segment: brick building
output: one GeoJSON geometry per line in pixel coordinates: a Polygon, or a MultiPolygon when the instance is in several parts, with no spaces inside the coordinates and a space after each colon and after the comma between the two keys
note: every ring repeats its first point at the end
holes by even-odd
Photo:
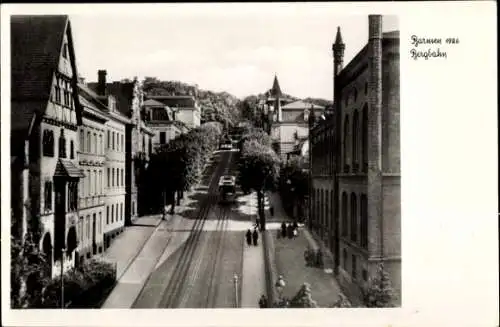
{"type": "Polygon", "coordinates": [[[77,86],[77,70],[70,21],[67,15],[45,16],[11,16],[11,115],[12,185],[13,219],[17,224],[17,236],[21,236],[27,228],[38,229],[35,225],[39,225],[40,243],[43,252],[47,254],[51,269],[51,276],[59,275],[62,262],[66,271],[74,266],[75,252],[77,246],[78,200],[79,179],[84,177],[79,168],[77,156],[78,142],[78,129],[82,124],[82,110],[79,100],[77,86]]]}
{"type": "Polygon", "coordinates": [[[359,286],[366,282],[378,263],[382,262],[389,273],[394,287],[401,295],[401,258],[400,159],[399,86],[399,31],[382,33],[382,15],[369,15],[369,40],[363,49],[344,68],[343,57],[345,47],[339,27],[332,49],[334,58],[334,85],[335,105],[334,116],[315,126],[311,132],[312,194],[310,205],[312,226],[329,246],[334,254],[338,280],[347,291],[359,294],[359,286]],[[334,146],[326,146],[330,141],[334,146]]]}

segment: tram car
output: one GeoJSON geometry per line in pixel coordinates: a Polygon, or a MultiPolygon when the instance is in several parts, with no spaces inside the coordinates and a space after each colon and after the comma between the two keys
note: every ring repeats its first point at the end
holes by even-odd
{"type": "Polygon", "coordinates": [[[235,201],[236,195],[236,177],[231,175],[223,175],[225,176],[221,176],[219,183],[220,202],[223,203],[232,203],[235,201]]]}

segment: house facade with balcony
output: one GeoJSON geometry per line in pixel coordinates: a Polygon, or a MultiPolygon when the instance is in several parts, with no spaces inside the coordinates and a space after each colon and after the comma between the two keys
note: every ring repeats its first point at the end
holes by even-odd
{"type": "Polygon", "coordinates": [[[173,120],[182,122],[190,129],[199,127],[201,124],[201,108],[197,102],[195,97],[190,95],[182,96],[159,96],[145,95],[145,102],[148,102],[150,105],[153,104],[161,103],[172,111],[175,116],[173,120]],[[154,100],[155,102],[149,101],[154,100]]]}

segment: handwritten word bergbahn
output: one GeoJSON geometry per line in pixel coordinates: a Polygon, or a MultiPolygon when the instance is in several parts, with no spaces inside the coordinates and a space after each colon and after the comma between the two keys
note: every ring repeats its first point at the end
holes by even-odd
{"type": "Polygon", "coordinates": [[[416,60],[423,57],[426,61],[430,58],[447,58],[447,52],[438,47],[434,49],[428,48],[427,50],[421,49],[416,49],[420,46],[422,49],[422,45],[444,45],[442,44],[450,45],[454,45],[459,44],[459,38],[446,38],[443,43],[443,39],[439,38],[418,37],[415,35],[411,35],[411,44],[415,47],[409,51],[412,59],[416,60]]]}

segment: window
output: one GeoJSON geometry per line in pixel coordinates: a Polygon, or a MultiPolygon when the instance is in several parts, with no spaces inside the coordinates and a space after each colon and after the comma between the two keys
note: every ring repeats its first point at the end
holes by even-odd
{"type": "Polygon", "coordinates": [[[66,140],[64,134],[64,129],[61,129],[61,132],[59,140],[59,157],[62,158],[66,158],[66,140]]]}
{"type": "Polygon", "coordinates": [[[107,186],[109,189],[110,185],[110,174],[111,176],[110,172],[110,168],[108,166],[107,171],[107,186]]]}
{"type": "Polygon", "coordinates": [[[117,203],[115,208],[116,212],[116,215],[115,213],[116,221],[119,221],[120,219],[119,214],[118,216],[119,210],[119,206],[117,203]]]}
{"type": "Polygon", "coordinates": [[[45,210],[48,211],[52,210],[52,182],[50,181],[46,181],[44,187],[44,200],[45,210]]]}
{"type": "Polygon", "coordinates": [[[99,154],[103,154],[104,152],[102,138],[102,134],[99,134],[99,147],[98,152],[99,154]]]}
{"type": "Polygon", "coordinates": [[[352,133],[352,150],[353,166],[358,164],[358,157],[359,159],[358,152],[358,133],[359,131],[358,112],[359,111],[355,110],[353,118],[352,133]]]}
{"type": "Polygon", "coordinates": [[[133,201],[132,204],[132,215],[135,215],[135,201],[133,201]]]}
{"type": "Polygon", "coordinates": [[[152,140],[150,136],[148,139],[148,144],[149,142],[148,147],[149,147],[148,152],[150,155],[152,152],[152,140]]]}
{"type": "Polygon", "coordinates": [[[66,42],[63,47],[63,52],[62,54],[63,58],[67,59],[68,57],[68,45],[66,42]]]}
{"type": "Polygon", "coordinates": [[[121,169],[121,186],[124,186],[124,171],[125,170],[121,169]]]}
{"type": "Polygon", "coordinates": [[[361,146],[363,170],[365,172],[367,172],[368,166],[368,119],[367,106],[365,103],[365,105],[362,112],[362,126],[361,130],[362,136],[361,135],[362,141],[361,139],[362,144],[361,146]]]}
{"type": "Polygon", "coordinates": [[[72,139],[70,142],[70,159],[74,159],[74,143],[72,139]]]}
{"type": "Polygon", "coordinates": [[[354,94],[354,102],[358,101],[357,100],[358,93],[356,88],[355,87],[353,92],[354,94]]]}
{"type": "Polygon", "coordinates": [[[91,194],[91,171],[89,170],[87,170],[87,176],[86,174],[87,182],[87,196],[90,196],[91,194]]]}
{"type": "Polygon", "coordinates": [[[95,190],[94,194],[97,195],[99,193],[98,182],[98,174],[97,170],[94,170],[94,190],[95,190]]]}
{"type": "Polygon", "coordinates": [[[89,132],[87,132],[87,143],[86,152],[90,152],[91,150],[91,133],[89,132]]]}
{"type": "Polygon", "coordinates": [[[109,150],[110,146],[111,139],[110,136],[110,132],[108,129],[107,134],[107,147],[109,150]]]}
{"type": "Polygon", "coordinates": [[[90,237],[90,215],[87,215],[86,224],[86,235],[87,237],[85,238],[89,239],[90,237]]]}
{"type": "Polygon", "coordinates": [[[54,155],[54,138],[53,131],[49,130],[45,130],[43,134],[43,139],[42,144],[43,142],[43,155],[49,157],[53,157],[54,155]]]}
{"type": "Polygon", "coordinates": [[[358,228],[357,219],[357,200],[356,195],[355,193],[351,193],[351,221],[350,232],[351,240],[354,242],[358,241],[357,240],[357,226],[358,228]]]}
{"type": "Polygon", "coordinates": [[[347,166],[349,162],[348,157],[348,152],[349,146],[348,148],[349,142],[348,143],[349,137],[349,118],[350,117],[346,116],[344,122],[344,135],[343,139],[344,143],[343,142],[344,147],[343,152],[344,165],[346,166],[345,170],[347,170],[344,172],[348,172],[349,168],[347,166]]]}
{"type": "Polygon", "coordinates": [[[142,152],[145,152],[145,147],[146,147],[145,143],[146,144],[145,140],[145,136],[143,133],[142,142],[142,152]]]}
{"type": "Polygon", "coordinates": [[[362,272],[362,277],[364,281],[367,281],[368,279],[368,273],[366,269],[363,269],[362,272]]]}
{"type": "Polygon", "coordinates": [[[114,221],[114,206],[112,203],[111,208],[111,223],[115,222],[114,221]]]}
{"type": "Polygon", "coordinates": [[[120,186],[119,183],[119,170],[117,167],[116,172],[116,186],[120,186]]]}
{"type": "Polygon", "coordinates": [[[120,215],[122,221],[123,219],[123,203],[120,203],[120,215]]]}
{"type": "Polygon", "coordinates": [[[109,217],[110,219],[109,214],[109,206],[106,206],[106,225],[110,224],[109,223],[109,217]]]}
{"type": "Polygon", "coordinates": [[[93,141],[94,145],[93,146],[93,151],[94,149],[93,153],[97,154],[98,152],[98,150],[97,145],[98,147],[97,140],[97,135],[95,132],[93,135],[93,141]]]}
{"type": "Polygon", "coordinates": [[[79,238],[80,242],[83,242],[84,227],[83,225],[84,221],[84,217],[82,216],[80,216],[79,227],[79,238]]]}
{"type": "Polygon", "coordinates": [[[61,90],[59,85],[57,83],[54,87],[55,101],[55,103],[60,104],[61,102],[61,90]]]}
{"type": "Polygon", "coordinates": [[[114,181],[115,173],[115,168],[112,168],[112,172],[111,185],[113,188],[115,185],[115,179],[114,181]]]}
{"type": "Polygon", "coordinates": [[[102,212],[99,212],[99,217],[98,230],[99,234],[102,233],[102,212]]]}
{"type": "Polygon", "coordinates": [[[115,150],[115,132],[112,132],[112,149],[115,150]]]}
{"type": "Polygon", "coordinates": [[[68,211],[73,212],[77,210],[78,196],[78,183],[76,182],[69,182],[68,185],[68,211]]]}
{"type": "Polygon", "coordinates": [[[83,152],[84,142],[85,141],[84,138],[84,132],[82,128],[80,131],[80,152],[83,152]]]}
{"type": "Polygon", "coordinates": [[[99,191],[101,195],[104,193],[103,190],[102,173],[102,170],[100,170],[99,173],[99,191]]]}
{"type": "MultiPolygon", "coordinates": [[[[121,136],[123,146],[124,144],[125,146],[124,139],[124,135],[122,134],[121,136]]],[[[123,151],[125,151],[124,147],[122,150],[123,151]]]]}
{"type": "Polygon", "coordinates": [[[362,194],[360,200],[361,213],[360,218],[360,246],[366,249],[368,246],[368,227],[367,202],[367,198],[366,194],[362,194]]]}
{"type": "Polygon", "coordinates": [[[347,216],[348,214],[348,207],[347,209],[348,203],[347,193],[343,192],[342,197],[342,236],[345,237],[347,236],[348,230],[347,224],[348,220],[347,216]]]}
{"type": "Polygon", "coordinates": [[[352,263],[351,261],[352,267],[352,272],[351,277],[354,279],[358,278],[357,277],[357,265],[356,256],[354,255],[352,255],[352,263]]]}

